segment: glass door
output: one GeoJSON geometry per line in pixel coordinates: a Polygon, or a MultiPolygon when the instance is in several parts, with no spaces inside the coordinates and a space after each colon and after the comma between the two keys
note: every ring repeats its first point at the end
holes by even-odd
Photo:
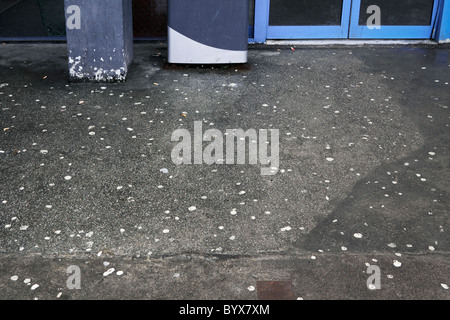
{"type": "Polygon", "coordinates": [[[268,2],[268,16],[267,39],[324,39],[347,38],[350,18],[351,0],[264,0],[268,2]]]}
{"type": "Polygon", "coordinates": [[[438,5],[438,0],[353,0],[351,15],[350,33],[349,38],[372,39],[430,39],[432,36],[438,5]]]}

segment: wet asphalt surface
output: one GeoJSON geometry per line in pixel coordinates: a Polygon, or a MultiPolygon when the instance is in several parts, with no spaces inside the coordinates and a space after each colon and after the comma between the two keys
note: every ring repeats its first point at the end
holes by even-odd
{"type": "Polygon", "coordinates": [[[0,171],[0,299],[262,299],[264,281],[287,281],[291,299],[449,299],[450,191],[450,63],[448,46],[350,47],[304,47],[250,46],[248,66],[166,67],[167,45],[158,43],[135,43],[135,60],[125,83],[69,83],[65,44],[4,44],[0,46],[0,171]],[[193,133],[194,121],[201,121],[204,129],[279,129],[280,136],[278,174],[262,177],[260,164],[175,165],[171,158],[173,131],[184,128],[193,133]],[[81,290],[67,288],[67,267],[74,265],[81,269],[81,290]],[[372,291],[367,285],[369,265],[381,268],[381,289],[372,291]]]}

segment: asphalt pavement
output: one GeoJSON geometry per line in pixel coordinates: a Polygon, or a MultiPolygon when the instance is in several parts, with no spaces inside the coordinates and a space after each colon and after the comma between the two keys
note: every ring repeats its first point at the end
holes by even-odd
{"type": "MultiPolygon", "coordinates": [[[[117,299],[220,300],[425,299],[450,299],[450,111],[450,47],[442,45],[392,46],[339,46],[305,47],[250,45],[248,65],[192,66],[166,65],[167,47],[165,43],[135,43],[135,59],[125,83],[69,82],[66,44],[58,43],[8,43],[0,45],[0,258],[0,300],[117,299]],[[225,138],[229,129],[279,132],[279,154],[272,175],[262,175],[263,162],[252,163],[248,153],[244,164],[219,162],[175,165],[172,155],[177,142],[171,136],[181,128],[190,135],[194,153],[196,124],[225,138]]],[[[210,144],[203,140],[201,154],[210,144]]],[[[255,139],[265,142],[260,133],[255,139]]]]}

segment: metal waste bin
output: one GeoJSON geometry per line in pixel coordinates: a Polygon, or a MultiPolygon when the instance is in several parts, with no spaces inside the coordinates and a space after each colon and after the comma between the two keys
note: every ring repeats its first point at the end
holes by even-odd
{"type": "Polygon", "coordinates": [[[168,62],[180,64],[213,64],[246,63],[248,48],[248,1],[244,0],[168,0],[168,62]]]}

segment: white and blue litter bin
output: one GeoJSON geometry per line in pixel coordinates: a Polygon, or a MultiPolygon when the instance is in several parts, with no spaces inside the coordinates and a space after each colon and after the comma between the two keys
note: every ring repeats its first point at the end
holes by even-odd
{"type": "Polygon", "coordinates": [[[175,64],[231,64],[247,62],[248,42],[248,1],[243,0],[168,0],[168,62],[175,64]]]}

